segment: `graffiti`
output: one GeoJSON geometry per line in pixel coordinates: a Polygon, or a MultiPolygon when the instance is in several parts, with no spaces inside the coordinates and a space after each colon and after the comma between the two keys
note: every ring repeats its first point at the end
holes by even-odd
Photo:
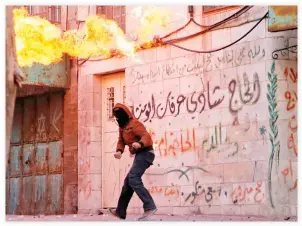
{"type": "Polygon", "coordinates": [[[264,143],[264,138],[267,131],[266,132],[266,128],[267,127],[263,126],[259,128],[260,135],[263,137],[263,145],[264,143]]]}
{"type": "MultiPolygon", "coordinates": [[[[250,48],[249,46],[237,46],[233,49],[226,49],[222,51],[222,55],[221,57],[217,57],[216,61],[218,61],[218,65],[214,62],[215,66],[214,70],[219,68],[221,63],[227,64],[235,66],[239,66],[243,64],[248,61],[257,57],[259,61],[260,60],[264,57],[265,57],[265,49],[264,49],[258,44],[259,45],[255,44],[250,48]]],[[[214,59],[210,59],[210,62],[216,60],[214,59]]]]}
{"type": "Polygon", "coordinates": [[[86,199],[88,199],[90,197],[92,190],[92,183],[90,179],[87,183],[82,186],[82,188],[80,188],[80,192],[83,192],[86,199]]]}
{"type": "Polygon", "coordinates": [[[56,125],[58,120],[61,119],[62,115],[62,110],[57,113],[57,109],[55,109],[54,114],[53,116],[51,125],[53,125],[53,126],[58,133],[60,132],[57,126],[56,125]]]}
{"type": "Polygon", "coordinates": [[[263,182],[258,180],[256,188],[250,187],[245,187],[245,188],[240,185],[237,186],[233,191],[231,195],[232,197],[233,203],[235,204],[241,201],[245,201],[249,202],[252,198],[256,203],[262,203],[264,200],[264,194],[261,189],[264,189],[262,188],[263,182]]]}
{"type": "Polygon", "coordinates": [[[272,185],[271,178],[273,163],[274,158],[275,154],[277,155],[278,163],[279,165],[280,144],[279,140],[277,142],[278,136],[278,132],[277,121],[278,117],[277,104],[276,98],[277,80],[277,76],[275,72],[275,61],[274,61],[271,68],[271,72],[268,72],[268,77],[270,84],[267,85],[268,90],[267,97],[269,105],[268,107],[269,113],[270,119],[269,117],[270,130],[269,137],[270,135],[270,140],[272,147],[272,149],[271,154],[269,159],[268,178],[269,191],[270,203],[271,205],[274,209],[274,206],[272,198],[272,185]]]}
{"type": "Polygon", "coordinates": [[[46,139],[46,137],[45,124],[46,118],[42,113],[38,119],[37,132],[37,134],[40,139],[46,139]]]}
{"type": "MultiPolygon", "coordinates": [[[[222,188],[217,188],[219,189],[215,190],[210,186],[206,188],[201,188],[203,187],[199,185],[198,186],[199,182],[198,180],[195,184],[194,191],[193,191],[186,197],[185,202],[189,201],[191,199],[190,203],[193,204],[194,204],[195,200],[198,196],[205,195],[205,200],[208,204],[213,199],[213,195],[214,193],[218,193],[219,197],[221,194],[222,188]]],[[[182,195],[184,195],[183,193],[182,195]]]]}
{"type": "Polygon", "coordinates": [[[244,118],[245,122],[246,128],[244,128],[244,132],[247,132],[250,128],[250,120],[249,115],[250,114],[246,113],[244,118]]]}
{"type": "MultiPolygon", "coordinates": [[[[167,114],[171,114],[175,117],[179,115],[182,107],[185,106],[186,108],[186,112],[191,114],[197,111],[201,114],[204,110],[207,103],[210,110],[220,105],[224,100],[224,95],[219,92],[220,88],[219,86],[215,86],[211,92],[210,89],[210,85],[207,81],[207,90],[206,95],[204,91],[200,92],[195,91],[187,96],[181,94],[176,97],[172,95],[172,91],[169,92],[167,97],[164,103],[156,103],[153,93],[150,101],[144,105],[140,104],[137,106],[131,106],[132,112],[135,118],[139,119],[143,118],[143,123],[155,117],[162,119],[167,114]]],[[[229,108],[231,113],[236,113],[242,109],[243,105],[250,104],[254,104],[258,102],[260,95],[260,85],[259,78],[257,73],[254,74],[253,79],[254,77],[253,84],[250,84],[248,76],[245,72],[243,75],[244,84],[241,85],[238,77],[238,85],[235,79],[231,80],[228,86],[231,97],[229,101],[229,108]],[[239,92],[240,103],[235,96],[239,92]]]]}
{"type": "Polygon", "coordinates": [[[157,80],[168,79],[168,78],[184,76],[200,76],[206,72],[209,72],[214,70],[227,68],[231,66],[239,66],[251,62],[251,59],[255,59],[255,58],[259,61],[265,57],[266,53],[264,48],[257,43],[248,43],[243,45],[235,45],[234,48],[222,50],[216,54],[209,53],[205,54],[193,54],[189,56],[180,57],[166,61],[162,63],[156,64],[151,65],[150,69],[143,69],[133,68],[129,71],[129,75],[132,79],[132,84],[139,84],[153,82],[157,80]]]}
{"type": "Polygon", "coordinates": [[[212,145],[216,144],[214,145],[222,144],[222,129],[221,124],[220,122],[218,128],[216,125],[214,128],[215,133],[212,135],[211,136],[211,145],[212,145]]]}
{"type": "Polygon", "coordinates": [[[290,133],[289,137],[288,138],[288,148],[293,151],[296,157],[297,157],[297,150],[295,142],[293,133],[290,133]]]}
{"type": "Polygon", "coordinates": [[[293,68],[290,68],[290,70],[287,66],[284,71],[284,74],[287,79],[288,79],[288,75],[294,84],[295,83],[297,82],[297,76],[298,76],[297,72],[295,72],[293,68]]]}
{"type": "MultiPolygon", "coordinates": [[[[297,126],[298,128],[297,120],[295,114],[293,114],[288,124],[288,129],[289,127],[290,131],[287,142],[288,149],[292,150],[294,153],[297,158],[297,149],[294,134],[295,133],[297,132],[297,126]]],[[[286,99],[288,100],[286,108],[287,111],[290,111],[296,108],[297,99],[297,95],[295,91],[289,92],[291,91],[286,91],[285,94],[284,93],[286,99]]],[[[293,68],[288,69],[288,67],[284,69],[284,74],[287,80],[288,81],[289,81],[288,76],[295,85],[297,81],[297,74],[293,69],[293,68]]]]}
{"type": "Polygon", "coordinates": [[[148,189],[149,193],[152,194],[160,194],[166,197],[172,196],[173,197],[178,198],[179,196],[180,191],[178,190],[180,190],[179,186],[177,186],[171,185],[173,186],[169,186],[163,187],[153,186],[149,188],[148,189]]]}
{"type": "MultiPolygon", "coordinates": [[[[289,163],[289,167],[288,167],[281,171],[282,174],[284,178],[284,184],[287,184],[288,183],[287,180],[286,180],[288,176],[292,177],[290,178],[293,179],[293,175],[292,160],[290,160],[289,163]]],[[[293,185],[293,186],[288,189],[290,192],[296,189],[297,187],[297,179],[295,179],[295,181],[293,185]]]]}
{"type": "Polygon", "coordinates": [[[298,125],[297,122],[295,115],[294,114],[288,124],[288,128],[289,127],[291,131],[296,132],[297,130],[298,125]],[[294,127],[292,124],[294,120],[294,127]]]}
{"type": "Polygon", "coordinates": [[[170,173],[174,173],[176,172],[180,173],[179,177],[177,178],[179,179],[183,176],[185,176],[188,182],[189,182],[189,177],[187,173],[192,170],[200,170],[204,172],[209,173],[208,171],[201,167],[197,166],[190,166],[185,170],[177,169],[173,169],[165,172],[163,173],[146,173],[146,175],[153,175],[158,176],[165,175],[170,173]]]}
{"type": "Polygon", "coordinates": [[[228,151],[231,147],[232,149],[234,145],[235,147],[235,151],[231,152],[233,153],[228,154],[227,158],[233,157],[234,156],[238,153],[239,149],[239,146],[237,142],[233,143],[235,144],[230,144],[227,149],[228,151]]]}
{"type": "Polygon", "coordinates": [[[130,72],[130,75],[134,77],[133,78],[132,84],[134,84],[136,82],[142,83],[149,82],[154,82],[156,80],[157,76],[160,76],[160,68],[156,68],[155,71],[151,70],[150,71],[150,72],[145,73],[137,71],[136,71],[133,67],[130,72]]]}
{"type": "Polygon", "coordinates": [[[232,124],[234,126],[239,125],[238,114],[238,112],[234,113],[236,114],[233,113],[233,117],[234,117],[232,124]]]}
{"type": "Polygon", "coordinates": [[[288,101],[286,110],[289,111],[295,108],[297,100],[297,95],[295,91],[293,91],[293,94],[295,95],[290,94],[292,93],[288,91],[285,92],[285,97],[288,101]]]}
{"type": "Polygon", "coordinates": [[[257,103],[260,97],[260,86],[259,77],[257,73],[254,73],[253,80],[253,84],[250,84],[250,82],[246,73],[244,73],[243,76],[244,84],[242,85],[241,86],[239,78],[238,80],[238,87],[237,85],[237,81],[234,79],[231,80],[228,86],[231,97],[229,103],[229,109],[231,113],[236,113],[240,110],[242,109],[243,105],[249,104],[253,104],[257,103]],[[235,98],[236,89],[237,87],[237,92],[239,93],[240,103],[239,102],[238,98],[235,98]],[[251,91],[251,87],[252,85],[252,89],[251,91]]]}
{"type": "Polygon", "coordinates": [[[156,104],[153,94],[150,101],[142,107],[140,103],[138,107],[132,107],[132,112],[135,118],[140,119],[143,113],[145,114],[145,118],[143,121],[145,122],[155,117],[155,115],[158,119],[162,119],[165,115],[170,113],[176,117],[180,112],[182,105],[185,105],[187,113],[194,113],[198,110],[201,114],[204,110],[207,102],[210,109],[212,109],[222,103],[224,96],[217,98],[213,99],[214,94],[221,88],[217,86],[212,90],[214,91],[210,92],[209,87],[209,81],[207,84],[208,88],[207,95],[207,99],[203,91],[199,93],[194,92],[186,97],[182,94],[178,95],[177,97],[173,96],[171,90],[167,97],[164,105],[162,107],[162,103],[156,104]]]}
{"type": "Polygon", "coordinates": [[[176,133],[172,132],[165,132],[163,136],[158,138],[158,139],[155,138],[156,134],[152,130],[148,130],[152,138],[154,144],[155,150],[155,151],[159,151],[161,157],[162,156],[172,156],[176,157],[179,152],[180,149],[180,153],[182,153],[190,151],[194,151],[194,153],[197,149],[196,146],[195,133],[195,129],[193,128],[190,136],[190,130],[188,129],[187,128],[186,132],[181,130],[180,135],[180,139],[176,137],[176,133]]]}
{"type": "MultiPolygon", "coordinates": [[[[260,54],[261,50],[260,51],[260,47],[258,44],[258,46],[254,46],[254,49],[250,49],[248,52],[248,54],[249,58],[253,58],[253,59],[260,54]],[[258,47],[258,49],[256,48],[258,47]]],[[[261,58],[263,58],[265,55],[265,51],[266,50],[262,49],[262,54],[261,58]]]]}

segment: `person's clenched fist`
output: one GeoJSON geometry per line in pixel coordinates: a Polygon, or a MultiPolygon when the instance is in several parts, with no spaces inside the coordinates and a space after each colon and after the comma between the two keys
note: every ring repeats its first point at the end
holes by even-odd
{"type": "Polygon", "coordinates": [[[115,153],[114,156],[116,159],[120,159],[122,155],[123,154],[119,151],[115,153]]]}
{"type": "Polygon", "coordinates": [[[141,148],[141,146],[138,142],[134,142],[132,145],[133,148],[136,149],[137,149],[141,148]]]}

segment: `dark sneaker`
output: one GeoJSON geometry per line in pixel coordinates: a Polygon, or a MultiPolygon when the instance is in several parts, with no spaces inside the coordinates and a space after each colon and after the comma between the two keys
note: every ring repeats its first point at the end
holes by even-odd
{"type": "Polygon", "coordinates": [[[119,216],[114,208],[110,208],[109,211],[110,214],[115,217],[120,219],[124,219],[119,216]]]}
{"type": "Polygon", "coordinates": [[[147,220],[148,219],[153,215],[154,215],[157,210],[158,209],[155,209],[151,210],[145,211],[142,217],[138,218],[138,221],[147,220]]]}

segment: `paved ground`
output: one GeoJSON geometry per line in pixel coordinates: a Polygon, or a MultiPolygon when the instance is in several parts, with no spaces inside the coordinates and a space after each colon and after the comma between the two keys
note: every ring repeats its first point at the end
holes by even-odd
{"type": "MultiPolygon", "coordinates": [[[[210,215],[185,215],[181,216],[177,215],[155,215],[150,218],[149,222],[150,221],[297,221],[297,217],[292,217],[288,219],[280,218],[257,217],[237,216],[232,216],[210,215]]],[[[105,213],[101,215],[83,215],[85,214],[77,215],[79,214],[73,215],[50,215],[46,216],[42,215],[37,216],[19,215],[7,215],[6,218],[7,221],[120,221],[112,216],[107,212],[103,212],[105,213]]],[[[130,215],[127,217],[127,221],[133,221],[137,219],[140,215],[130,215]]]]}

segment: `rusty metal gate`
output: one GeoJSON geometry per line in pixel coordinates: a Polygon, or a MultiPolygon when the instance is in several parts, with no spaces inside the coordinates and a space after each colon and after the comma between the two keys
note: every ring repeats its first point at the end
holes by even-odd
{"type": "Polygon", "coordinates": [[[6,170],[6,214],[12,214],[34,215],[41,214],[63,214],[63,118],[64,92],[56,92],[35,96],[17,98],[16,104],[10,146],[10,153],[6,170]]]}

